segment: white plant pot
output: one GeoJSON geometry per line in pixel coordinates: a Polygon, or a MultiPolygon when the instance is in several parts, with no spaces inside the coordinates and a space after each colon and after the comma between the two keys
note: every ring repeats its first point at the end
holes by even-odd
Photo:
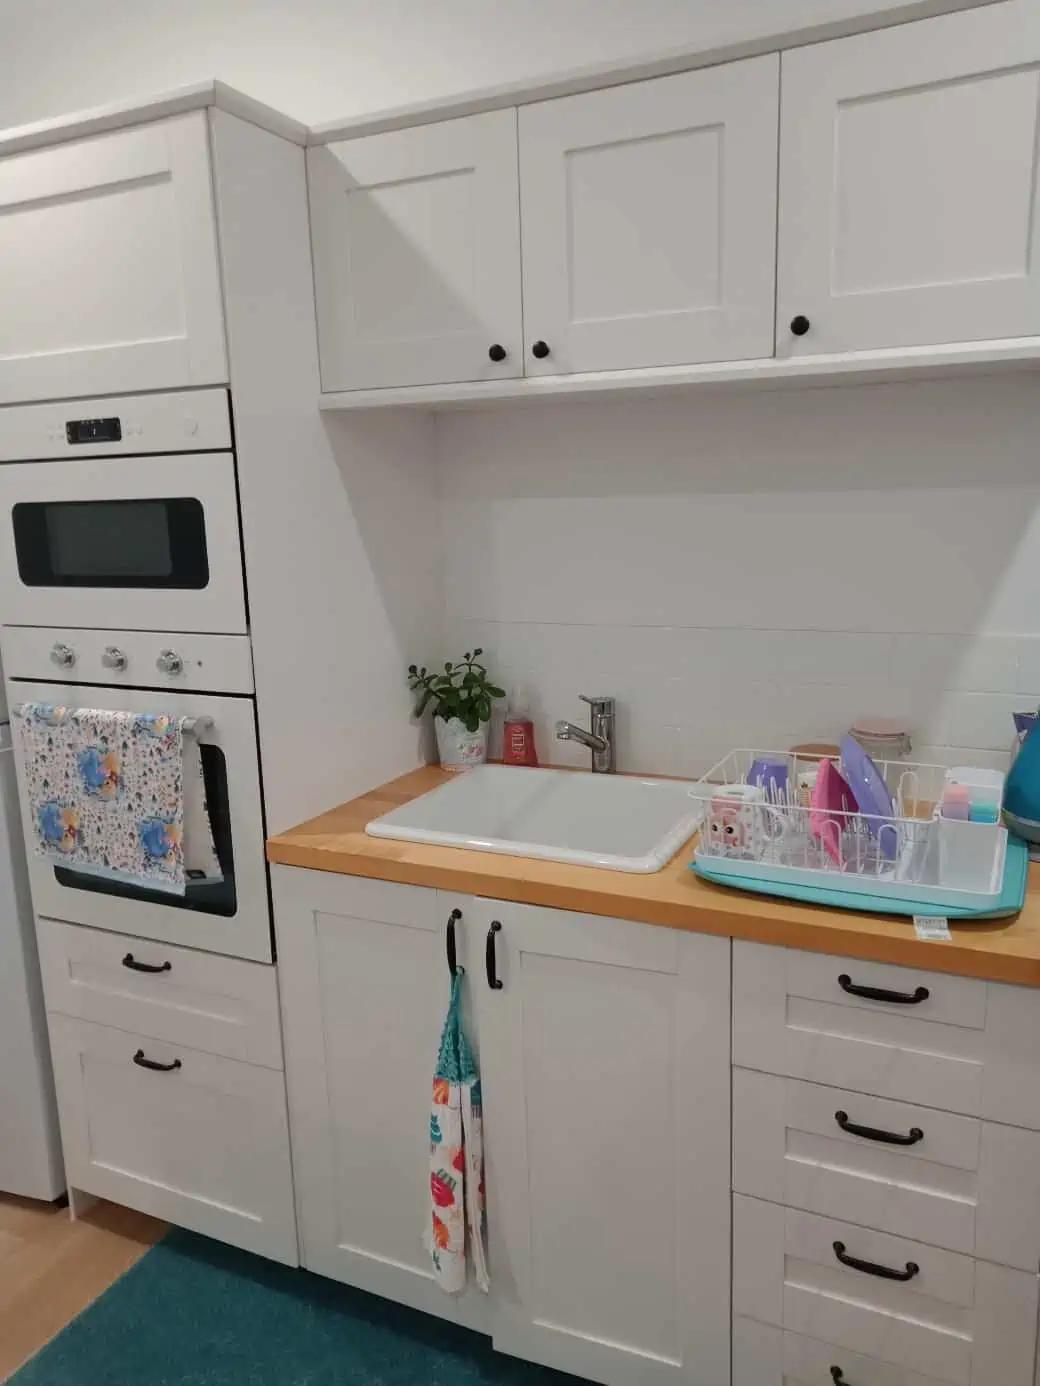
{"type": "Polygon", "coordinates": [[[434,722],[441,768],[451,771],[461,771],[486,761],[487,755],[487,724],[482,722],[476,732],[470,732],[459,718],[446,719],[435,717],[434,722]]]}

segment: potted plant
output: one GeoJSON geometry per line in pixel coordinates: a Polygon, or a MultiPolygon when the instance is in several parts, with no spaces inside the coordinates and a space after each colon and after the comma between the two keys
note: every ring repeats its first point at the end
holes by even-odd
{"type": "Polygon", "coordinates": [[[420,717],[431,704],[441,765],[448,770],[460,770],[485,761],[487,754],[487,725],[490,720],[493,700],[505,697],[505,691],[489,681],[486,666],[478,662],[483,649],[477,648],[457,663],[445,662],[444,672],[432,673],[413,664],[408,669],[409,689],[418,695],[415,712],[420,717]]]}

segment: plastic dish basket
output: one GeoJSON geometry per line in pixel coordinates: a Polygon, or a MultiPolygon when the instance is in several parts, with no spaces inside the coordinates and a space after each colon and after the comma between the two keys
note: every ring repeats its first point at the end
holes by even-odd
{"type": "Polygon", "coordinates": [[[691,788],[690,795],[702,802],[702,822],[695,860],[709,862],[713,874],[812,886],[837,885],[844,893],[880,894],[911,903],[981,908],[996,902],[1003,888],[1008,833],[1001,824],[952,820],[937,815],[945,781],[945,767],[904,761],[876,762],[894,801],[891,815],[836,811],[823,814],[810,808],[806,791],[799,788],[799,774],[817,767],[818,762],[788,753],[741,748],[730,752],[691,788]],[[721,791],[723,786],[746,785],[756,762],[786,763],[786,781],[782,772],[767,781],[760,801],[738,803],[721,791]]]}

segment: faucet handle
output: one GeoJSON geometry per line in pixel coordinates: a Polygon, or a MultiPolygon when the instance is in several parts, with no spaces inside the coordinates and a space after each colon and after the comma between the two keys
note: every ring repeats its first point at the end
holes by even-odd
{"type": "Polygon", "coordinates": [[[610,696],[594,696],[579,694],[579,699],[587,703],[596,711],[602,713],[609,713],[614,711],[615,705],[615,699],[610,696]]]}

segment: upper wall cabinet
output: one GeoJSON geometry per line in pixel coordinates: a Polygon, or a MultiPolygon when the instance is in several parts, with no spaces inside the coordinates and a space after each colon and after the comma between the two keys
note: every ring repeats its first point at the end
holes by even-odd
{"type": "Polygon", "coordinates": [[[778,284],[778,355],[797,355],[1022,336],[1040,333],[1040,219],[1037,215],[1038,111],[1040,107],[1040,4],[1014,1],[795,50],[783,55],[778,284]]]}
{"type": "Polygon", "coordinates": [[[0,403],[215,384],[228,380],[205,111],[2,159],[0,171],[0,403]]]}
{"type": "Polygon", "coordinates": [[[532,375],[645,367],[769,356],[773,350],[779,57],[772,56],[547,102],[519,109],[519,132],[526,374],[532,375]]]}
{"type": "Polygon", "coordinates": [[[323,390],[327,391],[500,378],[522,374],[519,231],[515,110],[509,109],[310,149],[308,163],[323,390]]]}

